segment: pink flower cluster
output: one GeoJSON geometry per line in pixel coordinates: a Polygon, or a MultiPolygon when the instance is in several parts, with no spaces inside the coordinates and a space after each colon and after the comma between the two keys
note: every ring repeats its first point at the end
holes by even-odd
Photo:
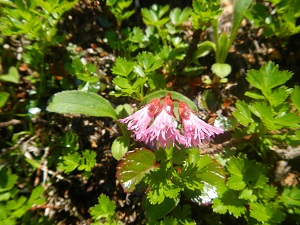
{"type": "Polygon", "coordinates": [[[133,136],[136,141],[141,141],[147,144],[149,143],[153,145],[157,142],[163,147],[175,146],[179,149],[178,144],[188,147],[192,146],[196,147],[201,144],[205,140],[209,140],[212,135],[223,133],[223,129],[209,125],[197,117],[189,107],[187,104],[178,100],[173,100],[169,92],[162,100],[158,99],[154,99],[148,104],[130,116],[119,120],[120,123],[128,124],[128,130],[133,130],[133,136]],[[183,135],[178,131],[174,123],[175,114],[174,113],[174,101],[178,102],[178,111],[183,128],[183,135]]]}

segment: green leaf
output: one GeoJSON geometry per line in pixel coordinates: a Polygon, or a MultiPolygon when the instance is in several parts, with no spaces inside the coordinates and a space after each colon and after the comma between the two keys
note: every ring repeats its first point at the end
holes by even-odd
{"type": "Polygon", "coordinates": [[[292,113],[287,113],[282,116],[275,118],[275,123],[279,125],[284,127],[297,128],[299,127],[300,120],[300,116],[297,115],[292,113]]]}
{"type": "Polygon", "coordinates": [[[144,198],[142,204],[142,206],[145,212],[146,218],[148,218],[148,220],[150,220],[154,221],[159,219],[163,217],[172,211],[176,206],[179,202],[179,199],[167,198],[165,198],[163,202],[159,204],[156,204],[154,205],[149,202],[147,198],[144,198]]]}
{"type": "Polygon", "coordinates": [[[231,72],[231,66],[229,64],[223,63],[214,63],[211,68],[213,73],[217,75],[220,78],[224,78],[228,76],[231,72]]]}
{"type": "Polygon", "coordinates": [[[9,98],[9,93],[7,92],[0,92],[0,108],[1,108],[5,105],[9,98]]]}
{"type": "Polygon", "coordinates": [[[277,106],[285,102],[286,98],[288,97],[290,93],[290,89],[286,89],[288,88],[285,86],[279,86],[281,87],[277,88],[273,91],[270,94],[266,95],[266,97],[272,106],[276,107],[277,106]]]}
{"type": "Polygon", "coordinates": [[[148,25],[153,26],[161,26],[168,22],[169,20],[169,18],[162,18],[166,13],[169,9],[169,5],[161,6],[155,4],[153,5],[152,5],[150,9],[144,8],[141,9],[143,22],[148,25]]]}
{"type": "Polygon", "coordinates": [[[119,160],[127,153],[129,148],[130,138],[127,136],[120,136],[115,139],[111,147],[112,154],[115,159],[119,160]]]}
{"type": "Polygon", "coordinates": [[[283,192],[282,195],[282,199],[281,199],[285,206],[286,205],[288,207],[295,206],[300,207],[300,190],[298,186],[294,186],[296,187],[285,187],[283,192]]]}
{"type": "Polygon", "coordinates": [[[31,194],[26,205],[28,205],[28,210],[33,204],[40,205],[46,202],[46,198],[40,196],[43,194],[44,190],[43,186],[40,185],[33,189],[31,194]]]}
{"type": "Polygon", "coordinates": [[[17,83],[15,84],[19,83],[19,75],[18,71],[16,67],[10,67],[8,73],[9,74],[1,75],[0,76],[0,81],[8,82],[17,83]]]}
{"type": "Polygon", "coordinates": [[[0,186],[0,193],[3,192],[5,192],[11,190],[14,186],[15,185],[18,178],[18,176],[14,174],[8,169],[4,167],[0,168],[0,181],[1,179],[0,186]]]}
{"type": "Polygon", "coordinates": [[[81,165],[77,168],[80,170],[90,171],[95,167],[96,163],[96,152],[88,150],[85,150],[82,154],[83,157],[80,159],[82,159],[81,161],[81,165]]]}
{"type": "Polygon", "coordinates": [[[113,80],[113,83],[119,87],[119,88],[124,89],[131,89],[133,88],[131,84],[129,83],[128,79],[121,77],[117,76],[119,77],[115,77],[113,80]]]}
{"type": "Polygon", "coordinates": [[[275,120],[273,116],[273,112],[271,107],[265,102],[256,102],[250,105],[249,106],[250,110],[257,116],[259,117],[269,130],[274,130],[279,129],[282,127],[275,124],[275,120]]]}
{"type": "Polygon", "coordinates": [[[155,168],[155,155],[151,151],[144,149],[141,149],[130,152],[122,159],[117,168],[116,176],[119,181],[126,192],[132,192],[135,188],[136,185],[142,180],[145,175],[146,174],[150,171],[155,168]]]}
{"type": "Polygon", "coordinates": [[[163,61],[156,55],[155,57],[152,53],[148,52],[143,52],[137,55],[137,60],[140,65],[141,65],[145,72],[149,72],[154,71],[159,68],[162,67],[163,63],[163,61]]]}
{"type": "Polygon", "coordinates": [[[251,85],[263,91],[264,92],[262,93],[267,92],[273,88],[283,84],[287,81],[292,77],[292,73],[287,71],[279,71],[278,66],[276,65],[272,62],[268,62],[268,63],[264,65],[259,69],[261,70],[252,70],[248,71],[246,79],[251,85]]]}
{"type": "Polygon", "coordinates": [[[117,58],[115,64],[111,70],[113,74],[122,76],[126,77],[132,72],[134,67],[137,64],[134,62],[126,60],[128,59],[122,58],[117,58]]]}
{"type": "Polygon", "coordinates": [[[196,112],[198,110],[196,105],[195,104],[195,103],[185,96],[177,92],[164,90],[160,90],[152,93],[146,96],[145,97],[141,103],[141,105],[144,105],[150,102],[152,99],[157,98],[159,98],[158,99],[163,97],[166,96],[167,93],[170,93],[172,98],[175,99],[177,99],[181,101],[186,103],[192,110],[196,112]]]}
{"type": "Polygon", "coordinates": [[[300,111],[300,96],[299,98],[300,94],[300,87],[296,85],[296,87],[295,85],[293,91],[291,95],[291,99],[297,109],[300,111]]]}
{"type": "Polygon", "coordinates": [[[245,94],[245,96],[247,96],[257,100],[263,100],[266,98],[261,94],[260,94],[255,91],[246,91],[245,94]]]}
{"type": "Polygon", "coordinates": [[[180,8],[176,8],[172,10],[171,11],[169,16],[172,23],[176,26],[180,25],[186,21],[187,21],[189,17],[192,10],[189,8],[184,8],[182,11],[180,8]]]}
{"type": "Polygon", "coordinates": [[[246,184],[242,177],[234,176],[232,176],[228,178],[227,185],[230,189],[237,190],[243,190],[246,186],[246,184]]]}
{"type": "Polygon", "coordinates": [[[90,208],[90,212],[94,220],[106,219],[113,216],[115,214],[116,206],[114,202],[110,201],[109,197],[104,194],[101,194],[98,198],[98,204],[90,208]]]}
{"type": "Polygon", "coordinates": [[[250,211],[250,215],[251,217],[256,219],[257,221],[265,223],[265,222],[272,223],[279,223],[284,220],[285,215],[282,209],[278,204],[274,203],[262,204],[264,203],[250,203],[251,210],[250,211]]]}
{"type": "Polygon", "coordinates": [[[238,100],[236,103],[236,106],[237,110],[236,110],[232,113],[233,115],[242,125],[247,126],[248,126],[249,123],[253,123],[253,119],[252,119],[250,110],[248,106],[248,104],[243,101],[238,100]]]}
{"type": "Polygon", "coordinates": [[[212,207],[214,212],[222,214],[224,214],[228,211],[231,214],[237,218],[246,213],[246,206],[245,208],[246,201],[242,199],[239,199],[237,192],[229,189],[223,193],[222,196],[213,200],[213,205],[212,207]]]}
{"type": "Polygon", "coordinates": [[[104,117],[109,117],[117,121],[117,117],[114,109],[108,101],[102,97],[96,94],[82,91],[74,91],[65,91],[55,94],[52,99],[47,108],[48,111],[53,112],[59,113],[82,114],[91,116],[104,117]]]}
{"type": "Polygon", "coordinates": [[[63,162],[59,163],[57,169],[66,172],[64,173],[69,173],[73,171],[79,166],[81,157],[80,156],[78,152],[76,152],[72,154],[70,153],[67,154],[69,155],[63,156],[63,162]]]}
{"type": "Polygon", "coordinates": [[[193,57],[193,61],[194,61],[200,57],[203,57],[209,54],[209,52],[214,51],[216,51],[216,44],[210,41],[205,41],[197,45],[197,50],[194,52],[193,57]]]}
{"type": "Polygon", "coordinates": [[[244,15],[252,2],[252,0],[235,0],[234,2],[233,15],[232,28],[230,38],[230,42],[232,43],[235,37],[240,26],[242,20],[244,16],[244,15]]]}
{"type": "Polygon", "coordinates": [[[239,177],[243,177],[243,172],[245,169],[245,163],[243,159],[239,158],[230,158],[229,163],[228,161],[228,166],[226,167],[229,172],[233,175],[235,175],[239,177]]]}

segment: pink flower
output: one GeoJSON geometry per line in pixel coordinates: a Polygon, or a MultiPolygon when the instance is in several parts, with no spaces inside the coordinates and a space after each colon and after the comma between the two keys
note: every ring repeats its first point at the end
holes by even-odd
{"type": "Polygon", "coordinates": [[[141,139],[141,135],[144,133],[151,121],[154,116],[157,112],[159,108],[160,104],[160,100],[158,99],[152,99],[150,103],[130,116],[129,116],[125,118],[117,120],[122,123],[128,123],[128,130],[132,130],[134,132],[133,135],[137,141],[138,140],[141,139]]]}
{"type": "Polygon", "coordinates": [[[223,129],[212,126],[206,123],[197,117],[188,106],[186,103],[180,102],[179,101],[179,106],[178,111],[183,125],[186,141],[186,147],[194,146],[195,147],[202,143],[202,140],[209,140],[212,135],[223,133],[223,129]]]}
{"type": "Polygon", "coordinates": [[[161,146],[165,148],[167,145],[168,149],[172,144],[173,147],[176,140],[179,144],[186,145],[186,141],[184,136],[179,133],[175,127],[173,119],[174,116],[175,118],[174,111],[174,106],[173,102],[169,93],[168,94],[164,99],[162,104],[159,110],[158,114],[152,124],[144,133],[141,139],[142,140],[147,144],[149,142],[153,143],[155,140],[160,143],[161,146]]]}

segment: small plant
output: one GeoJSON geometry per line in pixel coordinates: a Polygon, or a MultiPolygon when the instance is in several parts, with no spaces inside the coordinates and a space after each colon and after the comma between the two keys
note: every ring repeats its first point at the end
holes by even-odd
{"type": "Polygon", "coordinates": [[[215,75],[213,81],[208,79],[204,82],[209,84],[221,82],[226,83],[227,79],[226,77],[230,74],[231,70],[231,66],[225,63],[229,50],[236,36],[241,22],[246,11],[251,4],[252,0],[238,0],[234,1],[232,26],[231,30],[230,35],[224,32],[219,35],[219,25],[218,23],[221,10],[219,3],[214,1],[208,0],[194,0],[193,3],[193,27],[200,29],[205,29],[211,25],[213,29],[214,42],[206,41],[198,45],[199,50],[194,53],[194,58],[205,56],[212,49],[215,53],[215,63],[212,65],[211,70],[215,75]]]}
{"type": "Polygon", "coordinates": [[[275,36],[283,40],[283,44],[285,44],[286,39],[291,36],[300,32],[300,27],[297,23],[297,20],[300,16],[300,12],[299,1],[287,0],[271,0],[272,8],[275,13],[270,13],[267,7],[263,3],[259,3],[254,4],[251,10],[246,13],[247,18],[252,21],[256,27],[263,27],[264,36],[268,37],[275,36]]]}
{"type": "MultiPolygon", "coordinates": [[[[299,112],[299,101],[297,96],[300,94],[298,85],[292,89],[282,85],[285,83],[292,77],[292,73],[285,71],[279,71],[277,66],[270,61],[259,70],[250,70],[247,74],[247,81],[256,89],[245,92],[245,95],[253,99],[250,104],[240,100],[236,103],[237,110],[232,113],[244,127],[243,132],[244,135],[251,134],[257,134],[258,144],[252,148],[265,160],[267,160],[269,151],[272,147],[279,140],[288,144],[292,144],[293,140],[298,134],[297,128],[299,127],[300,121],[300,117],[294,111],[286,100],[290,95],[290,100],[299,112]],[[278,134],[271,134],[270,132],[278,129],[278,134]]],[[[240,136],[241,134],[239,130],[237,130],[236,135],[240,136]]],[[[293,143],[295,144],[299,143],[299,140],[293,143]]]]}

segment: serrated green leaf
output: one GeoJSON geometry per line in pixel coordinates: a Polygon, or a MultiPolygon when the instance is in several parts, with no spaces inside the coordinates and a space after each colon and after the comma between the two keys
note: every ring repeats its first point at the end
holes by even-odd
{"type": "Polygon", "coordinates": [[[113,216],[115,213],[116,206],[114,202],[110,201],[109,197],[104,194],[101,194],[98,198],[98,204],[90,208],[90,212],[94,220],[106,219],[113,216]]]}
{"type": "Polygon", "coordinates": [[[229,214],[231,214],[237,218],[239,217],[246,212],[246,206],[245,208],[246,201],[238,198],[238,192],[229,189],[223,193],[222,196],[213,200],[213,205],[212,207],[214,212],[222,214],[224,214],[228,211],[229,214]]]}
{"type": "Polygon", "coordinates": [[[245,163],[243,159],[239,158],[230,158],[230,159],[226,168],[227,168],[228,171],[233,175],[235,175],[239,177],[243,177],[243,172],[245,169],[245,163]]]}
{"type": "Polygon", "coordinates": [[[250,189],[246,188],[240,192],[239,198],[241,199],[248,200],[252,202],[253,202],[257,200],[257,197],[254,193],[253,195],[253,191],[250,189]]]}
{"type": "Polygon", "coordinates": [[[300,120],[300,116],[297,115],[293,113],[286,113],[285,115],[275,118],[275,123],[279,125],[284,127],[297,128],[299,127],[300,120]]]}
{"type": "Polygon", "coordinates": [[[59,163],[57,169],[66,172],[64,173],[69,173],[76,169],[79,166],[81,157],[80,156],[78,152],[76,152],[72,154],[71,153],[67,153],[69,154],[63,157],[63,162],[59,163]]]}
{"type": "Polygon", "coordinates": [[[91,171],[92,169],[96,164],[96,152],[88,150],[85,150],[82,154],[83,158],[80,159],[82,159],[81,162],[82,162],[80,166],[79,165],[78,170],[80,170],[91,171]]]}
{"type": "Polygon", "coordinates": [[[117,58],[115,64],[111,70],[113,74],[122,76],[126,77],[132,72],[134,67],[137,64],[134,62],[126,60],[128,59],[122,58],[117,58]]]}
{"type": "Polygon", "coordinates": [[[292,73],[287,71],[279,71],[278,66],[276,65],[272,62],[268,62],[268,63],[264,65],[259,69],[261,70],[252,70],[248,71],[246,79],[251,85],[259,89],[263,92],[267,92],[273,88],[283,84],[287,81],[292,77],[292,73]]]}
{"type": "Polygon", "coordinates": [[[123,157],[120,163],[117,168],[116,176],[120,182],[122,186],[126,192],[131,192],[135,189],[135,185],[136,185],[144,178],[145,174],[150,173],[148,172],[155,168],[155,162],[156,162],[154,153],[148,150],[144,149],[140,149],[128,153],[125,157],[123,157]]]}
{"type": "Polygon", "coordinates": [[[289,95],[290,93],[290,89],[286,89],[288,88],[285,86],[279,86],[281,87],[277,88],[273,91],[270,94],[266,95],[266,97],[272,106],[276,107],[277,106],[283,103],[289,95]]]}
{"type": "Polygon", "coordinates": [[[140,65],[141,65],[145,72],[149,72],[154,71],[159,68],[162,67],[163,63],[163,62],[156,54],[155,57],[152,53],[148,52],[143,52],[139,54],[138,53],[137,60],[140,65]]]}
{"type": "Polygon", "coordinates": [[[257,221],[265,223],[265,222],[272,223],[279,223],[284,220],[285,215],[281,208],[278,204],[274,203],[262,204],[264,203],[250,203],[251,210],[250,211],[250,215],[251,217],[256,219],[257,221]]]}
{"type": "Polygon", "coordinates": [[[282,127],[280,126],[275,124],[275,120],[273,117],[273,112],[271,107],[265,102],[256,102],[254,103],[249,105],[250,110],[257,116],[259,117],[269,130],[274,130],[279,129],[282,127]]]}
{"type": "Polygon", "coordinates": [[[294,186],[296,187],[285,187],[283,192],[282,195],[282,201],[287,207],[294,206],[300,207],[300,188],[299,190],[298,186],[294,186]]]}
{"type": "Polygon", "coordinates": [[[102,97],[96,94],[82,91],[64,91],[54,95],[47,108],[48,111],[53,112],[60,113],[81,114],[100,117],[109,117],[113,119],[118,120],[114,109],[108,101],[102,97]]]}
{"type": "Polygon", "coordinates": [[[298,86],[294,86],[294,87],[293,91],[291,95],[291,99],[297,109],[300,111],[300,96],[299,98],[300,94],[300,87],[298,86]]]}
{"type": "Polygon", "coordinates": [[[252,119],[250,110],[248,106],[248,104],[243,101],[238,100],[236,103],[236,106],[237,110],[236,110],[232,113],[233,115],[242,125],[247,126],[248,124],[253,122],[253,119],[252,119]]]}
{"type": "Polygon", "coordinates": [[[128,79],[121,77],[117,76],[119,77],[115,77],[113,80],[113,83],[119,87],[119,88],[124,89],[131,89],[133,88],[131,84],[129,83],[128,79]]]}
{"type": "Polygon", "coordinates": [[[141,86],[145,84],[148,78],[146,77],[138,77],[132,86],[133,89],[136,89],[141,86]]]}
{"type": "Polygon", "coordinates": [[[232,176],[228,178],[227,185],[230,189],[237,190],[243,190],[246,186],[246,184],[242,177],[234,176],[232,176]]]}
{"type": "Polygon", "coordinates": [[[176,8],[172,10],[171,11],[169,16],[172,23],[176,26],[180,25],[184,22],[188,20],[189,17],[192,10],[189,8],[184,8],[182,11],[180,8],[176,8]]]}
{"type": "Polygon", "coordinates": [[[152,5],[150,9],[144,8],[141,9],[143,22],[148,25],[153,26],[161,26],[168,22],[169,20],[169,18],[162,18],[169,9],[169,5],[161,6],[155,4],[153,5],[152,5]]]}

